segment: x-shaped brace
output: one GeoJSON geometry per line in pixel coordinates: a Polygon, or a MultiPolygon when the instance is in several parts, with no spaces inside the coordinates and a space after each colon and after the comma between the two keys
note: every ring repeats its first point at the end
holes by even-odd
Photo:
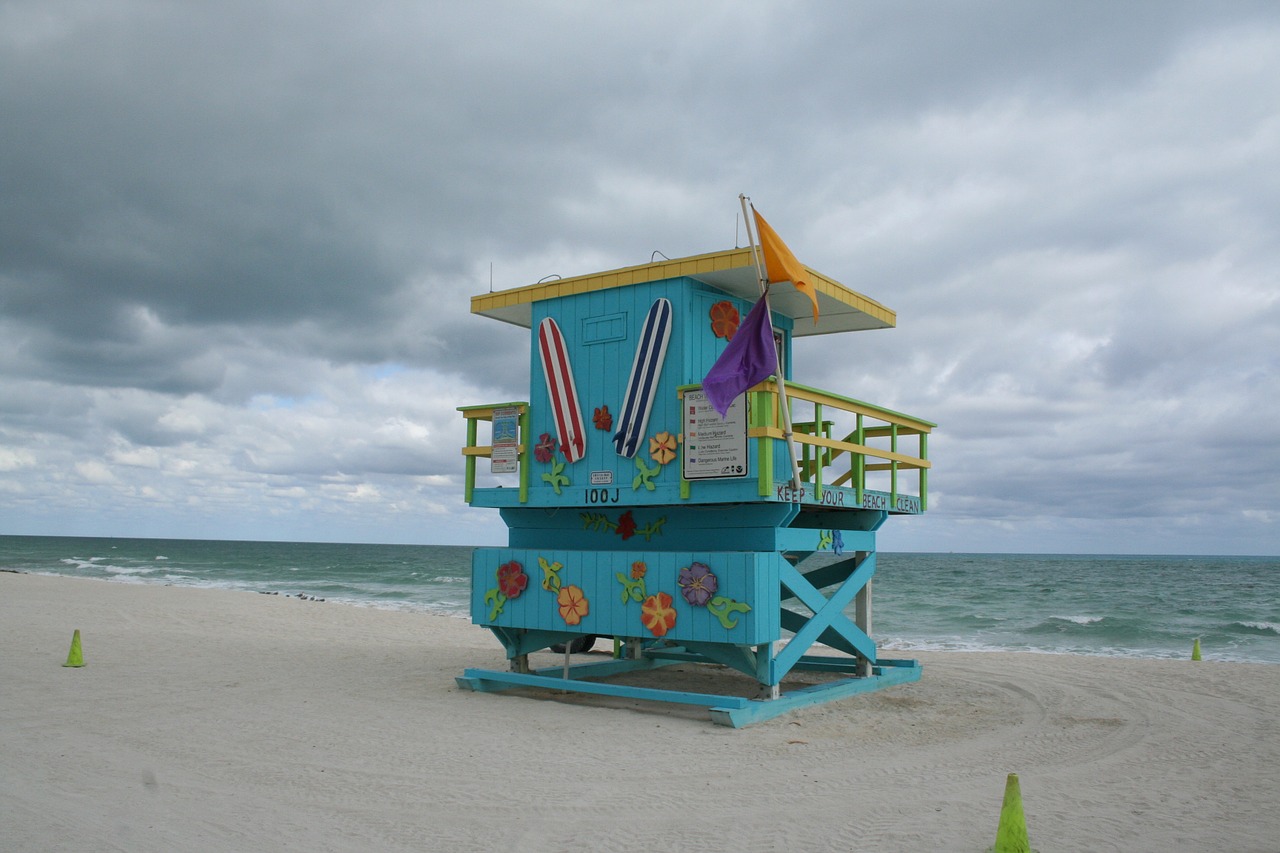
{"type": "MultiPolygon", "coordinates": [[[[843,611],[872,578],[875,570],[875,552],[870,552],[828,599],[795,567],[784,562],[779,576],[784,590],[783,599],[796,598],[814,613],[809,619],[783,608],[783,626],[795,633],[783,650],[774,657],[771,676],[774,684],[780,681],[799,661],[815,642],[821,642],[843,651],[860,655],[874,664],[876,657],[875,643],[843,611]]],[[[833,567],[828,567],[823,573],[829,573],[833,567]]]]}

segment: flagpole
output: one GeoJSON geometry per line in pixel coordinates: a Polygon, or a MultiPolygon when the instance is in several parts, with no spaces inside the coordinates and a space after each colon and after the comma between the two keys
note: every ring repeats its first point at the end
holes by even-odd
{"type": "MultiPolygon", "coordinates": [[[[779,408],[791,465],[791,480],[796,501],[800,500],[802,489],[799,472],[798,458],[795,445],[785,381],[782,368],[782,358],[777,360],[778,367],[774,377],[777,384],[779,395],[779,408]]],[[[745,194],[739,194],[747,235],[756,269],[762,298],[765,302],[771,331],[772,319],[768,294],[769,286],[757,246],[757,239],[752,226],[752,217],[748,213],[748,202],[745,194]]],[[[754,213],[753,204],[750,211],[754,213]]]]}

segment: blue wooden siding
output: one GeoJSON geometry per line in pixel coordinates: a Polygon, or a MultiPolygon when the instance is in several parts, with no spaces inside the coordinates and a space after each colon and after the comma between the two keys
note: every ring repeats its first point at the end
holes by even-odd
{"type": "Polygon", "coordinates": [[[618,573],[628,577],[636,560],[646,563],[645,588],[647,596],[663,592],[671,596],[677,615],[676,623],[663,639],[744,645],[756,645],[780,639],[780,575],[785,560],[777,553],[697,551],[588,551],[500,548],[475,550],[472,559],[472,620],[477,625],[615,636],[653,638],[641,621],[642,602],[623,600],[624,584],[617,579],[618,573]],[[679,571],[695,562],[705,563],[718,578],[717,595],[750,605],[751,611],[730,613],[733,628],[727,627],[706,607],[695,607],[686,601],[678,584],[679,571]],[[556,573],[561,586],[578,586],[588,600],[589,612],[577,626],[568,626],[559,611],[556,592],[544,589],[539,559],[562,566],[556,573]],[[503,604],[500,612],[490,619],[494,604],[485,595],[496,588],[498,567],[513,560],[521,564],[530,582],[522,595],[503,604]]]}
{"type": "MultiPolygon", "coordinates": [[[[534,463],[529,506],[644,505],[680,504],[678,459],[651,479],[654,489],[633,487],[642,465],[652,468],[655,464],[649,456],[647,439],[663,431],[677,436],[684,427],[677,387],[699,383],[728,343],[712,333],[709,311],[719,301],[730,301],[744,318],[753,303],[730,296],[694,280],[682,277],[623,288],[615,288],[541,301],[532,305],[534,329],[545,316],[554,317],[566,338],[585,427],[587,449],[583,460],[562,468],[561,493],[541,475],[552,473],[552,463],[534,463]],[[617,455],[612,442],[644,317],[656,299],[665,297],[673,303],[673,328],[650,419],[635,460],[617,455]],[[606,404],[615,422],[612,430],[598,430],[593,423],[594,410],[606,404]]],[[[535,333],[530,335],[531,435],[534,444],[543,433],[556,434],[535,333]]],[[[722,501],[759,501],[754,481],[742,480],[702,484],[703,495],[722,501]]],[[[790,365],[790,319],[774,315],[775,326],[784,332],[784,364],[790,365]]],[[[784,457],[774,463],[785,467],[784,457]]],[[[564,463],[558,453],[555,462],[564,463]]]]}
{"type": "MultiPolygon", "coordinates": [[[[587,451],[582,461],[565,467],[562,473],[572,481],[559,496],[541,474],[551,472],[551,463],[536,463],[531,485],[535,503],[570,505],[585,504],[585,490],[591,488],[591,475],[608,474],[612,482],[604,485],[630,493],[638,470],[634,460],[618,456],[611,439],[616,430],[642,324],[651,304],[660,297],[679,299],[679,279],[559,298],[533,304],[534,328],[545,316],[555,317],[566,339],[586,429],[587,451]],[[609,430],[598,430],[593,423],[594,410],[607,405],[615,425],[609,430]]],[[[680,433],[677,374],[685,319],[676,312],[669,346],[647,430],[637,457],[650,466],[647,438],[659,432],[680,433]]],[[[531,431],[535,442],[542,433],[556,434],[535,334],[531,336],[531,431]]],[[[669,488],[664,490],[666,500],[673,500],[678,471],[670,466],[662,474],[669,488]]],[[[656,496],[648,493],[640,503],[648,503],[656,496]]],[[[617,497],[624,503],[628,502],[621,491],[617,497]]]]}

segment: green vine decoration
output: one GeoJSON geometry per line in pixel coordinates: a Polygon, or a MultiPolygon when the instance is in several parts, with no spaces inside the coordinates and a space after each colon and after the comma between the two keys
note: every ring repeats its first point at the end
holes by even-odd
{"type": "Polygon", "coordinates": [[[635,464],[640,473],[634,478],[632,486],[633,490],[638,490],[642,486],[649,491],[654,491],[656,487],[652,480],[662,471],[662,465],[656,463],[651,469],[639,455],[635,459],[635,464]]]}
{"type": "Polygon", "coordinates": [[[707,610],[715,616],[726,630],[730,630],[736,627],[739,620],[732,614],[749,612],[752,608],[744,602],[739,602],[724,596],[715,596],[707,606],[707,610]]]}
{"type": "Polygon", "coordinates": [[[650,541],[653,536],[660,534],[667,519],[663,516],[642,527],[638,527],[630,509],[622,514],[616,522],[612,520],[602,513],[590,512],[583,512],[579,514],[583,522],[583,529],[588,529],[600,532],[611,532],[621,536],[625,540],[635,535],[643,536],[646,541],[650,541]]]}
{"type": "Polygon", "coordinates": [[[507,596],[502,593],[499,588],[492,588],[485,593],[484,598],[484,603],[491,605],[488,621],[494,621],[502,612],[508,600],[507,596]]]}
{"type": "Polygon", "coordinates": [[[600,513],[582,512],[579,517],[583,520],[583,528],[598,531],[612,531],[616,529],[617,524],[609,520],[604,514],[600,513]]]}
{"type": "Polygon", "coordinates": [[[660,519],[654,520],[640,528],[636,528],[636,533],[637,537],[644,537],[645,543],[657,535],[662,532],[662,525],[667,524],[667,516],[662,516],[660,519]]]}
{"type": "Polygon", "coordinates": [[[646,587],[644,578],[634,579],[629,578],[622,571],[615,574],[617,579],[623,586],[623,590],[621,594],[621,600],[624,605],[629,601],[642,602],[647,595],[646,587]]]}
{"type": "Polygon", "coordinates": [[[833,533],[829,530],[819,530],[819,538],[817,546],[817,550],[825,550],[833,545],[833,533]]]}
{"type": "Polygon", "coordinates": [[[667,519],[664,515],[644,527],[637,528],[635,533],[644,537],[646,541],[650,540],[652,536],[660,534],[667,519]]]}
{"type": "Polygon", "coordinates": [[[542,588],[547,591],[554,592],[558,592],[562,584],[561,579],[558,573],[563,569],[563,564],[556,562],[553,563],[540,556],[538,560],[539,565],[543,572],[542,588]]]}
{"type": "Polygon", "coordinates": [[[569,478],[563,474],[565,462],[557,461],[552,464],[552,469],[550,473],[543,473],[540,478],[551,485],[556,495],[562,495],[562,487],[570,485],[571,482],[569,478]]]}

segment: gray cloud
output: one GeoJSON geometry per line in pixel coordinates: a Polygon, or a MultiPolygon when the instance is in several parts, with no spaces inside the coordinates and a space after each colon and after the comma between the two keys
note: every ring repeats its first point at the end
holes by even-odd
{"type": "Polygon", "coordinates": [[[488,542],[493,519],[461,505],[458,404],[525,398],[528,334],[468,315],[470,295],[499,288],[731,246],[740,191],[748,191],[804,261],[898,310],[898,330],[800,342],[796,378],[936,420],[932,512],[886,533],[890,547],[966,550],[1172,550],[1276,553],[1277,365],[1277,155],[1280,145],[1280,15],[1271,3],[979,4],[906,3],[885,7],[784,4],[475,4],[441,11],[407,3],[162,5],[117,0],[89,4],[6,3],[0,10],[0,501],[7,531],[488,542]]]}

